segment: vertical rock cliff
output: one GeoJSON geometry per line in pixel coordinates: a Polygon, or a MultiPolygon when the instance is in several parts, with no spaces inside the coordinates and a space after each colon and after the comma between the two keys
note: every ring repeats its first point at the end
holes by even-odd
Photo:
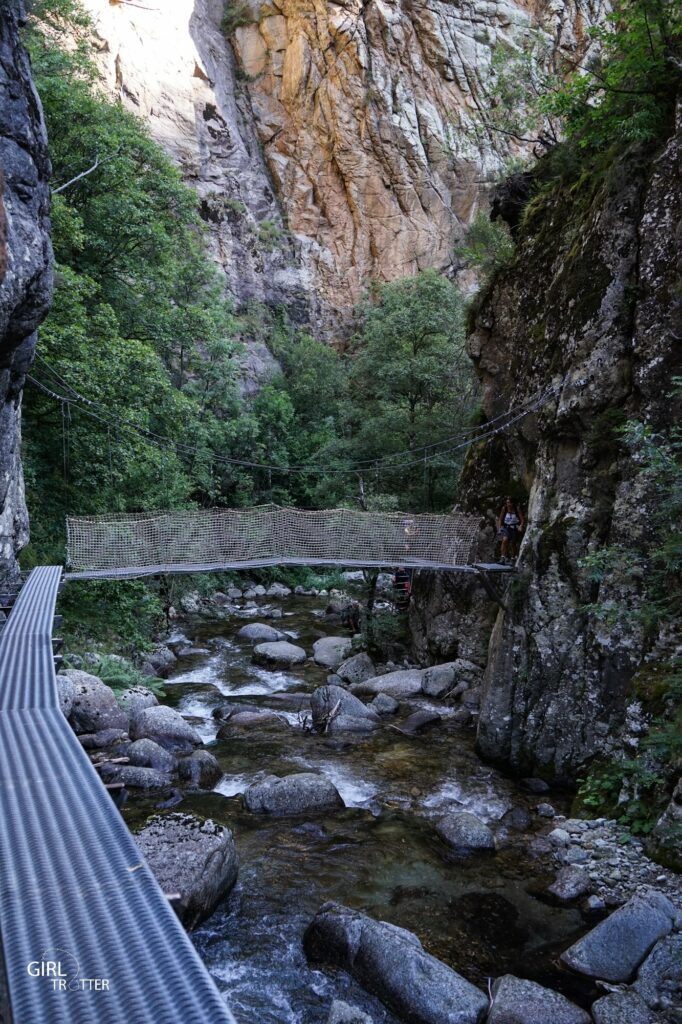
{"type": "Polygon", "coordinates": [[[26,371],[32,360],[36,341],[36,329],[49,309],[52,285],[52,252],[49,237],[49,166],[46,136],[40,104],[32,84],[28,60],[19,40],[18,30],[23,14],[22,5],[5,1],[0,6],[0,180],[2,187],[0,198],[0,580],[13,577],[17,572],[16,555],[28,540],[28,519],[25,504],[20,452],[21,440],[21,397],[26,371]]]}
{"type": "Polygon", "coordinates": [[[343,336],[348,314],[371,278],[391,280],[431,266],[455,273],[452,249],[474,212],[489,177],[512,151],[503,135],[475,142],[466,128],[489,87],[493,46],[502,41],[514,47],[530,27],[543,27],[555,53],[583,51],[588,27],[602,16],[605,0],[528,3],[524,0],[472,0],[456,5],[439,0],[351,0],[342,4],[313,0],[174,0],[173,4],[131,4],[84,0],[93,20],[107,91],[144,118],[198,192],[216,258],[239,305],[252,297],[271,306],[286,306],[294,322],[310,323],[316,333],[331,340],[343,336]]]}
{"type": "Polygon", "coordinates": [[[654,156],[634,152],[580,178],[571,189],[557,185],[535,198],[528,207],[513,264],[497,276],[475,315],[468,344],[483,384],[485,409],[489,417],[522,404],[540,390],[555,384],[558,393],[490,448],[473,451],[467,464],[461,502],[486,518],[487,526],[481,537],[481,554],[493,555],[493,515],[508,491],[527,498],[528,520],[515,578],[508,587],[504,610],[485,600],[480,589],[451,580],[421,581],[416,588],[413,625],[422,658],[461,656],[464,638],[483,675],[478,744],[484,756],[522,771],[570,777],[591,755],[609,748],[623,725],[633,678],[646,659],[654,660],[671,637],[645,638],[636,612],[638,592],[622,594],[619,583],[608,575],[596,589],[579,560],[611,543],[635,544],[649,530],[655,499],[649,477],[618,441],[612,428],[634,418],[659,431],[677,420],[671,379],[681,371],[682,301],[680,297],[682,197],[682,119],[669,138],[654,156]],[[592,602],[622,601],[625,595],[634,612],[624,624],[608,628],[585,609],[592,602]]]}

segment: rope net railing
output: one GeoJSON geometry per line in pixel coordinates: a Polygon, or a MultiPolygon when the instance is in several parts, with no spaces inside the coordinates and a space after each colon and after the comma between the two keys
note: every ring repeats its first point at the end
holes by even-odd
{"type": "Polygon", "coordinates": [[[372,512],[341,509],[310,511],[269,505],[243,509],[179,510],[161,512],[77,517],[67,518],[69,576],[130,577],[166,572],[184,572],[214,569],[243,568],[275,564],[330,565],[365,567],[392,567],[462,568],[472,564],[478,532],[479,519],[459,513],[445,515],[372,512]]]}

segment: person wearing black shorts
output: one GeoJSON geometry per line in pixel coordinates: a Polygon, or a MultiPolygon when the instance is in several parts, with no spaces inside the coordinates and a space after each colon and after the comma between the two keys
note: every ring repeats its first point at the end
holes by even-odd
{"type": "Polygon", "coordinates": [[[501,552],[500,563],[504,565],[514,560],[518,551],[518,545],[525,521],[523,513],[510,496],[507,496],[498,516],[497,523],[498,537],[501,542],[501,552]]]}

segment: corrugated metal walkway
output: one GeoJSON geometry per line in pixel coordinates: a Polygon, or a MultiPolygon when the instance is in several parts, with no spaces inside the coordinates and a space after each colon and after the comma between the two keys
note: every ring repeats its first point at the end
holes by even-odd
{"type": "Polygon", "coordinates": [[[58,706],[50,628],[62,569],[43,566],[30,573],[0,638],[0,928],[13,1024],[195,1024],[234,1024],[233,1018],[137,848],[123,820],[58,706]],[[29,964],[59,960],[66,977],[59,980],[29,973],[29,964]]]}

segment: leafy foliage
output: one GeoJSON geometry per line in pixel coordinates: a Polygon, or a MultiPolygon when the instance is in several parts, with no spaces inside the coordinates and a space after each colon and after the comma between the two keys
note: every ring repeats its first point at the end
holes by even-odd
{"type": "Polygon", "coordinates": [[[162,683],[157,677],[146,676],[126,660],[108,655],[102,655],[93,668],[93,673],[118,694],[122,693],[135,686],[142,686],[154,693],[158,697],[164,697],[165,693],[162,683]]]}
{"type": "MultiPolygon", "coordinates": [[[[594,583],[599,584],[606,578],[618,584],[622,599],[594,603],[586,609],[609,627],[637,618],[652,644],[662,630],[673,628],[679,623],[682,606],[682,446],[678,429],[673,429],[667,437],[656,434],[644,424],[630,421],[619,431],[651,494],[651,512],[647,534],[630,540],[629,545],[617,544],[606,548],[580,562],[594,583]]],[[[638,681],[638,693],[651,717],[648,734],[641,743],[638,755],[594,766],[582,784],[579,797],[584,806],[596,812],[613,814],[633,831],[646,834],[652,830],[669,796],[669,784],[682,759],[682,661],[674,656],[656,663],[656,672],[644,666],[638,681]]]]}
{"type": "Polygon", "coordinates": [[[588,31],[587,48],[582,58],[556,51],[554,41],[542,30],[528,31],[518,48],[499,43],[493,57],[493,79],[488,103],[471,130],[479,138],[501,136],[535,145],[536,156],[564,138],[593,154],[613,144],[648,143],[656,141],[671,123],[676,94],[682,81],[682,12],[678,0],[615,0],[610,15],[588,31]]]}
{"type": "Polygon", "coordinates": [[[508,227],[501,221],[492,222],[486,214],[480,211],[466,231],[463,242],[454,252],[470,265],[479,269],[484,279],[489,278],[500,268],[509,264],[513,258],[515,247],[508,227]]]}
{"type": "MultiPolygon", "coordinates": [[[[358,480],[351,468],[357,460],[380,460],[408,449],[399,468],[367,474],[364,501],[372,507],[441,507],[450,502],[459,460],[455,456],[411,466],[408,451],[441,440],[468,422],[475,389],[463,347],[462,302],[454,286],[434,273],[375,289],[358,312],[358,332],[350,349],[343,354],[291,326],[285,311],[254,305],[235,313],[208,255],[196,198],[141,120],[102,95],[90,50],[89,19],[77,0],[36,0],[25,32],[49,132],[54,183],[53,240],[57,263],[54,306],[42,329],[34,374],[43,390],[27,389],[24,407],[24,464],[33,540],[23,556],[25,568],[44,560],[63,562],[65,515],[215,505],[237,506],[269,501],[315,507],[358,503],[358,480]],[[239,392],[242,336],[269,345],[282,369],[254,396],[244,399],[239,392]]],[[[77,631],[144,643],[181,587],[160,582],[72,585],[63,602],[77,631]]],[[[268,249],[280,239],[277,225],[264,220],[259,244],[268,249]]]]}

